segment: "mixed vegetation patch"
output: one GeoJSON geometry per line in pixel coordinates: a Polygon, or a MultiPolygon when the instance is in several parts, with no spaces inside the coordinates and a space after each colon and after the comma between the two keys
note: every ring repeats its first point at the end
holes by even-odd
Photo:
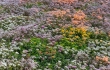
{"type": "Polygon", "coordinates": [[[24,0],[12,0],[14,1],[8,0],[4,0],[4,2],[0,0],[0,70],[110,70],[110,10],[110,6],[109,8],[110,1],[108,0],[55,0],[24,0]]]}

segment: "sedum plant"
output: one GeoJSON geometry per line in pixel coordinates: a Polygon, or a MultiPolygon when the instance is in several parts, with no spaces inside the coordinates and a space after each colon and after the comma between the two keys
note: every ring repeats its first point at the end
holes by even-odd
{"type": "Polygon", "coordinates": [[[91,34],[87,31],[88,30],[82,27],[81,28],[77,27],[77,28],[70,27],[68,28],[63,28],[62,27],[61,32],[63,36],[63,37],[58,43],[62,45],[63,46],[68,46],[72,48],[73,47],[77,49],[84,49],[87,45],[87,41],[89,38],[89,34],[91,34]]]}

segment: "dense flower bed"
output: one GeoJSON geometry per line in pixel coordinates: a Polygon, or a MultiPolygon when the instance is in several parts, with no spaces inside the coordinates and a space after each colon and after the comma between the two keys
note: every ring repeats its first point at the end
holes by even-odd
{"type": "Polygon", "coordinates": [[[110,1],[108,0],[95,0],[43,0],[27,0],[11,1],[5,0],[7,1],[0,1],[0,70],[110,70],[110,23],[110,9],[109,5],[110,1]]]}

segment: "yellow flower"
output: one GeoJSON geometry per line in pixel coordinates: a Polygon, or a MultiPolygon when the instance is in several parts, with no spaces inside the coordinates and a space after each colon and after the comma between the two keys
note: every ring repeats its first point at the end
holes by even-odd
{"type": "Polygon", "coordinates": [[[63,36],[66,36],[66,34],[63,34],[63,36]]]}
{"type": "Polygon", "coordinates": [[[70,40],[70,38],[65,38],[68,40],[70,40]]]}
{"type": "Polygon", "coordinates": [[[103,42],[103,40],[100,40],[100,42],[103,42]]]}
{"type": "Polygon", "coordinates": [[[108,45],[110,45],[110,42],[108,42],[108,45]]]}
{"type": "Polygon", "coordinates": [[[69,37],[72,37],[72,35],[69,35],[69,37]]]}
{"type": "Polygon", "coordinates": [[[68,33],[68,30],[64,31],[67,33],[68,33]]]}
{"type": "Polygon", "coordinates": [[[83,40],[86,40],[88,38],[84,37],[83,36],[83,40]]]}
{"type": "Polygon", "coordinates": [[[70,33],[69,31],[69,35],[71,35],[75,33],[71,31],[70,33]]]}
{"type": "Polygon", "coordinates": [[[55,56],[51,56],[51,58],[55,58],[55,56]]]}
{"type": "Polygon", "coordinates": [[[82,37],[88,37],[88,35],[87,34],[83,34],[82,37]]]}
{"type": "Polygon", "coordinates": [[[75,38],[79,38],[79,36],[75,36],[75,38]]]}
{"type": "Polygon", "coordinates": [[[74,31],[74,28],[70,28],[71,31],[74,31]]]}
{"type": "Polygon", "coordinates": [[[63,33],[66,31],[63,29],[60,31],[63,33]]]}

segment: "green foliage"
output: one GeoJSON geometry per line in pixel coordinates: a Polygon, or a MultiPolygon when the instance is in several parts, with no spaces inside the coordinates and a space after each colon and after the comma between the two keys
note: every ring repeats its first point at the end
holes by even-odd
{"type": "Polygon", "coordinates": [[[0,14],[4,12],[3,9],[2,5],[1,7],[0,5],[0,14]]]}
{"type": "Polygon", "coordinates": [[[24,3],[24,7],[29,8],[33,8],[31,7],[35,4],[28,2],[25,4],[24,3]]]}
{"type": "Polygon", "coordinates": [[[105,33],[101,31],[97,31],[97,32],[90,31],[84,28],[76,28],[78,27],[74,28],[71,27],[67,28],[63,28],[62,27],[61,32],[63,36],[63,38],[59,41],[56,43],[59,44],[65,47],[69,47],[77,49],[77,50],[82,49],[84,50],[88,45],[88,41],[92,39],[95,40],[95,39],[102,40],[109,40],[110,39],[108,35],[105,33]]]}
{"type": "Polygon", "coordinates": [[[81,39],[76,39],[78,40],[71,42],[73,41],[68,40],[68,38],[64,38],[60,40],[57,44],[61,45],[65,47],[69,47],[77,49],[75,50],[81,49],[85,49],[87,46],[86,41],[82,41],[81,39]]]}
{"type": "MultiPolygon", "coordinates": [[[[30,56],[35,56],[35,61],[39,62],[40,65],[44,67],[47,65],[47,62],[52,63],[54,63],[53,60],[54,59],[56,54],[56,50],[54,48],[47,45],[48,43],[49,42],[45,39],[37,38],[33,37],[35,38],[31,38],[29,42],[24,42],[24,43],[21,47],[22,51],[24,50],[28,50],[29,51],[28,54],[30,56]]],[[[22,53],[23,52],[21,52],[21,53],[22,53]]],[[[52,67],[53,67],[53,66],[52,65],[52,67]]]]}
{"type": "Polygon", "coordinates": [[[48,42],[46,39],[37,38],[33,37],[35,38],[31,38],[29,42],[24,42],[22,47],[21,45],[21,47],[22,50],[27,50],[31,49],[32,50],[31,54],[33,54],[37,52],[36,50],[38,46],[39,49],[39,47],[46,46],[48,42]]]}
{"type": "Polygon", "coordinates": [[[91,39],[95,39],[104,40],[109,40],[110,39],[108,35],[105,33],[99,33],[97,34],[93,32],[91,32],[90,37],[91,39]]]}
{"type": "Polygon", "coordinates": [[[39,6],[43,5],[43,3],[41,2],[37,2],[38,7],[39,6]]]}

